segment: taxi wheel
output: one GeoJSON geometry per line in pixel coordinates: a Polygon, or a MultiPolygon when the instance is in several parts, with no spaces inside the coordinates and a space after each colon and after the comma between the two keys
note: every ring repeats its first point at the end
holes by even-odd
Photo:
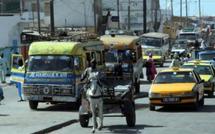
{"type": "Polygon", "coordinates": [[[155,106],[151,104],[149,105],[150,111],[155,111],[155,106]]]}
{"type": "Polygon", "coordinates": [[[213,96],[213,91],[209,91],[208,96],[208,97],[212,98],[213,96]]]}

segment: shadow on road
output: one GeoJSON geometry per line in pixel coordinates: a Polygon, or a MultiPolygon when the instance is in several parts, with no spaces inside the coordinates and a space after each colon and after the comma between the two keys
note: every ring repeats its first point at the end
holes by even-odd
{"type": "Polygon", "coordinates": [[[171,113],[178,112],[190,112],[197,113],[201,113],[208,112],[206,113],[211,112],[215,112],[215,105],[203,105],[205,106],[201,107],[197,110],[193,110],[192,107],[188,106],[168,106],[162,107],[156,110],[159,112],[173,112],[171,113]]]}
{"type": "Polygon", "coordinates": [[[135,104],[135,108],[136,110],[149,108],[149,104],[135,104]]]}
{"type": "Polygon", "coordinates": [[[141,80],[140,83],[141,84],[152,84],[148,81],[146,80],[141,80]]]}
{"type": "Polygon", "coordinates": [[[42,108],[38,108],[37,111],[51,111],[55,112],[59,111],[60,112],[65,111],[72,112],[70,111],[74,112],[77,112],[79,107],[75,106],[75,104],[56,104],[52,105],[48,105],[48,107],[42,108]]]}
{"type": "Polygon", "coordinates": [[[134,127],[129,127],[125,125],[116,125],[108,126],[104,126],[104,129],[106,129],[111,132],[107,132],[105,133],[110,133],[125,134],[138,134],[142,133],[141,130],[143,130],[145,128],[154,128],[163,127],[165,126],[160,126],[146,125],[142,124],[144,125],[139,125],[139,124],[134,127]]]}
{"type": "Polygon", "coordinates": [[[0,116],[11,116],[8,114],[0,114],[0,116]]]}

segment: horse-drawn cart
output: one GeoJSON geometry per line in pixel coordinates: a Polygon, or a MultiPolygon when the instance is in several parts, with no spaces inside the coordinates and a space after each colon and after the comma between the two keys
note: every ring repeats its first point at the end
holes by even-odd
{"type": "MultiPolygon", "coordinates": [[[[135,104],[133,96],[134,94],[134,87],[131,80],[126,78],[127,77],[120,77],[114,76],[116,77],[107,77],[107,76],[102,79],[101,80],[103,92],[102,99],[103,97],[103,105],[104,105],[103,109],[105,117],[110,117],[107,115],[111,114],[110,118],[111,117],[117,117],[121,116],[122,117],[126,117],[127,126],[131,127],[135,126],[136,120],[135,108],[135,104]]],[[[79,111],[79,115],[80,125],[83,127],[88,127],[90,117],[92,117],[92,115],[89,102],[87,98],[86,92],[85,91],[82,95],[82,104],[80,107],[79,111]]]]}

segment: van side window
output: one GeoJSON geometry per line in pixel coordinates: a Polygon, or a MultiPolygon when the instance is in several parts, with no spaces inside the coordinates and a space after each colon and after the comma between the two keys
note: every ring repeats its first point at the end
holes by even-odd
{"type": "Polygon", "coordinates": [[[82,62],[80,57],[74,57],[74,68],[78,70],[82,69],[82,62]]]}

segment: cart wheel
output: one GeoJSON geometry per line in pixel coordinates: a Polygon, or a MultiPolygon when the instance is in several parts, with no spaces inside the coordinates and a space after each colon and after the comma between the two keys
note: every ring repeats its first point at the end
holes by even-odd
{"type": "Polygon", "coordinates": [[[88,127],[89,121],[89,115],[79,115],[79,119],[81,127],[88,127]]]}
{"type": "Polygon", "coordinates": [[[126,107],[124,108],[126,109],[125,113],[127,125],[129,127],[134,127],[136,123],[136,119],[135,108],[134,104],[130,101],[125,101],[126,106],[125,104],[126,107]]]}
{"type": "Polygon", "coordinates": [[[32,110],[36,110],[38,106],[38,101],[35,101],[29,100],[29,106],[32,110]]]}

